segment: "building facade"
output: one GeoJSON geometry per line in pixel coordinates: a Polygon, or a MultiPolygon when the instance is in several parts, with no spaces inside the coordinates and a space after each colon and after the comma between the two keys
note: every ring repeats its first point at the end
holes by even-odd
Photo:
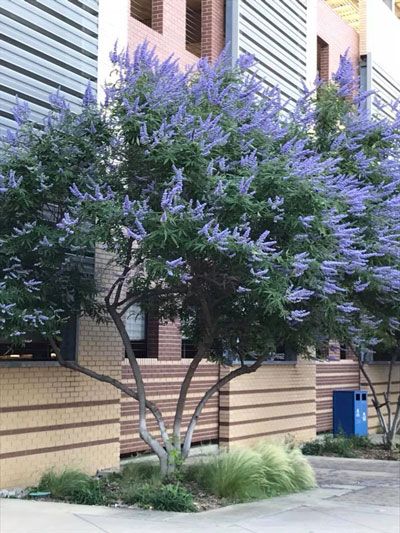
{"type": "MultiPolygon", "coordinates": [[[[163,59],[174,53],[183,69],[205,55],[213,61],[226,46],[233,62],[241,53],[252,53],[256,60],[255,73],[267,87],[279,85],[283,99],[291,106],[306,85],[311,85],[317,73],[326,80],[338,66],[339,56],[347,50],[366,88],[379,88],[385,101],[400,95],[400,66],[390,59],[392,51],[400,48],[399,2],[375,0],[156,0],[5,0],[1,4],[0,107],[0,131],[14,127],[12,111],[16,96],[30,104],[32,120],[40,126],[49,108],[48,97],[58,88],[73,108],[77,110],[88,81],[96,88],[100,102],[110,70],[109,52],[117,41],[119,47],[133,49],[146,39],[163,59]],[[380,40],[378,19],[390,30],[380,40]]],[[[119,466],[119,456],[146,450],[138,436],[137,404],[112,388],[60,367],[49,353],[40,352],[32,345],[22,353],[0,352],[0,487],[20,486],[35,483],[43,471],[59,465],[79,468],[88,472],[119,466]]],[[[210,400],[200,419],[193,441],[247,444],[264,437],[283,438],[290,433],[302,440],[312,438],[318,429],[329,425],[329,399],[326,392],[340,376],[312,363],[300,361],[266,364],[255,376],[239,378],[210,400]]],[[[163,324],[135,309],[127,316],[128,331],[141,363],[149,397],[157,400],[169,423],[172,419],[180,384],[193,352],[176,323],[163,324]]],[[[77,357],[85,365],[131,384],[133,378],[118,335],[110,324],[101,326],[81,319],[77,332],[77,357]]],[[[202,394],[225,370],[206,362],[196,375],[187,403],[188,410],[193,409],[202,394]]],[[[95,255],[95,274],[107,282],[107,259],[99,248],[95,255]]],[[[353,368],[349,374],[351,383],[356,382],[353,368]]],[[[371,103],[371,111],[380,110],[371,103]]]]}

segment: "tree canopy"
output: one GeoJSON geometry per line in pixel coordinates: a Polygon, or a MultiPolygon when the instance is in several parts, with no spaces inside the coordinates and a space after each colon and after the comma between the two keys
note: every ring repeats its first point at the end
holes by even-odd
{"type": "MultiPolygon", "coordinates": [[[[399,120],[369,119],[364,96],[354,96],[355,82],[345,56],[332,82],[307,91],[295,106],[283,102],[278,88],[266,90],[256,78],[246,72],[253,58],[242,56],[233,70],[224,55],[213,65],[202,58],[195,68],[182,72],[175,58],[160,62],[145,42],[133,54],[112,52],[117,81],[106,88],[106,101],[99,109],[88,86],[81,113],[74,115],[59,94],[52,98],[53,111],[40,130],[30,122],[26,105],[17,105],[15,114],[19,127],[5,142],[0,164],[0,322],[3,335],[13,342],[22,342],[30,333],[39,332],[55,344],[65,321],[77,313],[113,321],[120,333],[135,376],[141,414],[152,406],[143,397],[140,370],[125,328],[124,315],[134,302],[165,320],[180,320],[184,333],[194,341],[198,350],[183,383],[174,426],[174,441],[180,442],[180,418],[191,379],[203,357],[226,364],[241,361],[239,369],[231,372],[228,379],[257,368],[283,344],[291,351],[300,352],[328,337],[349,340],[356,349],[371,350],[379,340],[394,344],[399,326],[400,269],[399,264],[399,120]],[[116,279],[102,300],[103,290],[84,266],[97,245],[110,254],[110,269],[116,279]]],[[[189,447],[192,429],[204,404],[199,405],[186,435],[189,447]]],[[[221,381],[205,395],[205,400],[222,385],[221,381]]],[[[153,444],[144,427],[140,434],[153,444]]]]}

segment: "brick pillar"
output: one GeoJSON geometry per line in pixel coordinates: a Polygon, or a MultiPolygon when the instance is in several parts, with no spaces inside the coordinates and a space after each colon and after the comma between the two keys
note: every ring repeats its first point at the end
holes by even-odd
{"type": "Polygon", "coordinates": [[[179,322],[159,322],[155,316],[149,316],[147,326],[147,340],[148,358],[157,358],[160,360],[181,360],[181,346],[182,340],[179,322]]]}
{"type": "Polygon", "coordinates": [[[330,77],[329,64],[329,44],[319,37],[317,39],[317,68],[320,80],[328,81],[330,77]]]}
{"type": "Polygon", "coordinates": [[[158,358],[159,329],[159,323],[157,317],[149,315],[147,321],[147,352],[149,358],[158,358]]]}
{"type": "Polygon", "coordinates": [[[182,339],[179,324],[178,322],[159,323],[158,340],[158,356],[159,360],[181,360],[181,347],[182,339]]]}
{"type": "Polygon", "coordinates": [[[224,47],[225,43],[224,12],[224,0],[202,0],[202,34],[201,55],[209,57],[211,60],[215,60],[221,52],[224,47]]]}
{"type": "Polygon", "coordinates": [[[164,7],[164,0],[152,0],[152,29],[162,34],[163,32],[163,21],[164,15],[163,11],[164,7]]]}

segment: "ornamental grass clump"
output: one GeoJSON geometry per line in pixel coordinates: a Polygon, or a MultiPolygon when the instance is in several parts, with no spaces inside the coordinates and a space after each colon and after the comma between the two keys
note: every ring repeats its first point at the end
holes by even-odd
{"type": "Polygon", "coordinates": [[[243,450],[235,450],[231,452],[224,452],[213,458],[188,467],[187,477],[198,483],[205,491],[215,495],[215,496],[233,501],[244,501],[260,497],[262,497],[262,471],[261,458],[259,454],[250,449],[243,450]]]}
{"type": "Polygon", "coordinates": [[[205,461],[192,465],[186,469],[186,478],[199,484],[204,490],[222,498],[232,501],[245,501],[264,498],[297,491],[309,489],[315,486],[315,477],[312,469],[298,448],[292,448],[280,444],[264,442],[257,444],[254,448],[224,452],[210,460],[205,461]]]}

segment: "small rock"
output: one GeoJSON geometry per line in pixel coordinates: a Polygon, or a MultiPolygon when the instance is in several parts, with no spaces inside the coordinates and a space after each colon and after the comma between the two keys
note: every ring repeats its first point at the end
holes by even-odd
{"type": "Polygon", "coordinates": [[[27,490],[23,488],[14,488],[12,489],[4,489],[0,490],[0,497],[3,498],[23,498],[27,495],[27,490]]]}

